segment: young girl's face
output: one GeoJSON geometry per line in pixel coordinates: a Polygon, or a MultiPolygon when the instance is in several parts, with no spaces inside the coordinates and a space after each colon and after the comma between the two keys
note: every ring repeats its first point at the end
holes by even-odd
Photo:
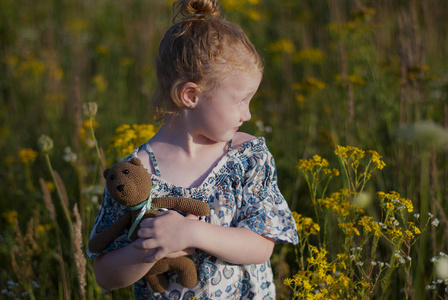
{"type": "Polygon", "coordinates": [[[259,71],[236,71],[225,76],[215,89],[206,94],[200,94],[198,100],[197,106],[191,110],[191,120],[195,133],[215,142],[226,142],[230,140],[241,125],[246,121],[250,120],[251,116],[249,108],[250,101],[256,92],[260,84],[262,76],[259,71]]]}

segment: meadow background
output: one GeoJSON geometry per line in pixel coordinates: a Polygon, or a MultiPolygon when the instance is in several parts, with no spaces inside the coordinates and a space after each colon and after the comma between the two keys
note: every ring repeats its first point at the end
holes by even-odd
{"type": "MultiPolygon", "coordinates": [[[[335,286],[333,295],[326,298],[447,299],[447,273],[435,267],[448,253],[448,167],[448,2],[441,0],[375,0],[302,0],[222,0],[222,4],[228,19],[240,24],[256,46],[265,63],[264,79],[252,104],[252,119],[241,130],[264,136],[276,160],[280,187],[296,216],[304,247],[277,245],[272,259],[279,299],[302,298],[319,298],[335,286]],[[369,200],[350,213],[352,225],[359,232],[348,232],[334,211],[322,217],[319,199],[350,185],[350,175],[361,175],[347,157],[334,155],[337,145],[377,151],[386,165],[373,173],[369,182],[354,188],[344,200],[354,207],[358,194],[369,200]],[[314,185],[311,194],[307,184],[323,182],[303,175],[298,167],[316,155],[326,160],[324,164],[317,156],[309,170],[316,176],[316,167],[341,169],[341,175],[333,178],[329,184],[314,185]],[[322,264],[337,261],[324,275],[332,278],[316,277],[316,261],[307,259],[317,253],[311,245],[327,250],[321,255],[322,264]],[[403,207],[390,208],[377,191],[400,193],[389,199],[407,204],[407,214],[399,213],[403,207]],[[360,221],[363,215],[372,217],[385,230],[372,235],[360,221]],[[390,213],[381,211],[386,206],[402,217],[399,223],[379,222],[390,213]],[[321,230],[302,232],[301,221],[305,216],[310,224],[321,224],[321,230]],[[411,229],[419,227],[406,237],[388,235],[389,229],[411,229]],[[390,263],[390,273],[374,268],[381,260],[390,263]],[[348,280],[337,286],[333,283],[343,277],[348,280]],[[358,249],[357,260],[349,254],[358,249]],[[334,230],[325,231],[333,221],[334,230]]],[[[112,1],[58,0],[0,0],[0,297],[7,299],[128,299],[132,288],[110,292],[102,291],[95,283],[91,260],[85,258],[83,251],[100,204],[103,187],[102,170],[127,155],[130,149],[149,138],[156,128],[150,107],[150,100],[154,87],[154,58],[160,40],[171,21],[171,2],[135,0],[112,1]]]]}

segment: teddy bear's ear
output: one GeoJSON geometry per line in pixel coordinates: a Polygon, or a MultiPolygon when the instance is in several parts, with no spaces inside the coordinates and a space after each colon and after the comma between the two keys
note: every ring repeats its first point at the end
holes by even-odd
{"type": "Polygon", "coordinates": [[[139,166],[141,165],[141,160],[138,158],[133,158],[129,161],[133,164],[139,166]]]}
{"type": "Polygon", "coordinates": [[[106,168],[103,172],[103,176],[106,180],[107,178],[107,176],[110,170],[109,167],[107,170],[106,168]]]}

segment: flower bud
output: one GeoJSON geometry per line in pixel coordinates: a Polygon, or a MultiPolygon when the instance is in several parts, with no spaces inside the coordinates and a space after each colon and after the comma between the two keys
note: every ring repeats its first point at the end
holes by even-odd
{"type": "Polygon", "coordinates": [[[96,116],[98,108],[97,103],[93,102],[87,102],[89,103],[84,103],[82,106],[82,110],[84,115],[89,118],[92,118],[96,116]]]}
{"type": "Polygon", "coordinates": [[[42,153],[49,153],[53,148],[53,141],[49,136],[45,135],[41,135],[38,140],[38,147],[42,153]]]}

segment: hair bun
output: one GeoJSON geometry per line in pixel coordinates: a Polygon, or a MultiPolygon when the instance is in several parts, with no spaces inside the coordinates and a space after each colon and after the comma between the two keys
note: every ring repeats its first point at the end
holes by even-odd
{"type": "Polygon", "coordinates": [[[211,17],[221,18],[222,16],[221,10],[216,0],[177,0],[173,5],[174,16],[173,21],[191,18],[192,17],[196,18],[208,16],[211,17]]]}

